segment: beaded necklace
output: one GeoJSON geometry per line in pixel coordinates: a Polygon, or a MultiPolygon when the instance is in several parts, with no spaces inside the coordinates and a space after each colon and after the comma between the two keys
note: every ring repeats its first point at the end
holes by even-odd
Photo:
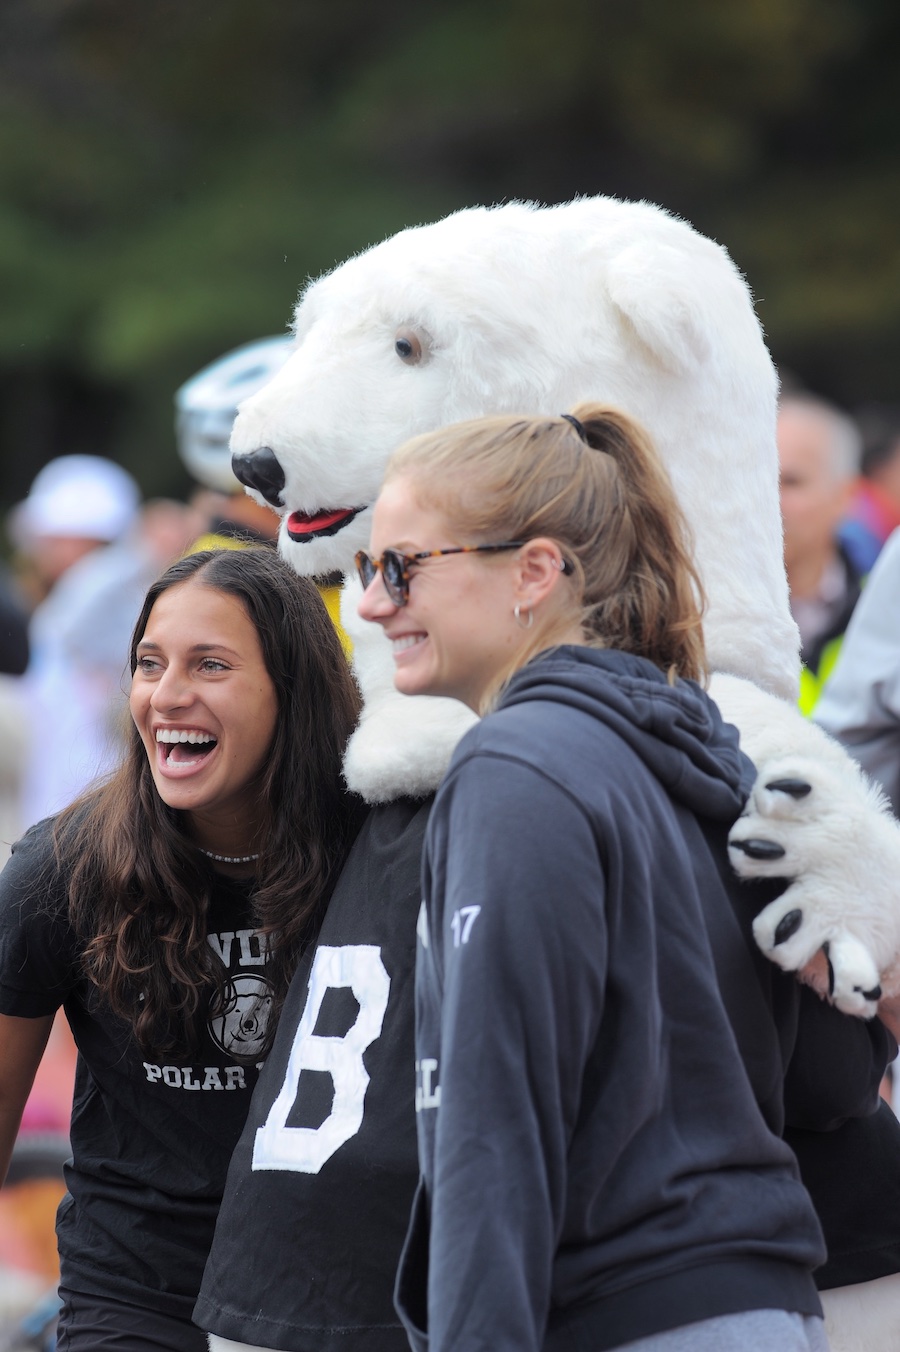
{"type": "Polygon", "coordinates": [[[242,856],[231,856],[218,854],[198,846],[202,854],[217,862],[223,862],[227,864],[241,864],[256,861],[260,857],[259,853],[254,853],[242,856]]]}

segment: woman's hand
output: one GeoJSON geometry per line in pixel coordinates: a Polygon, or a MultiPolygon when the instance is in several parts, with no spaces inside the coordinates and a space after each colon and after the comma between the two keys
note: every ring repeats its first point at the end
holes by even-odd
{"type": "MultiPolygon", "coordinates": [[[[827,957],[823,951],[819,950],[812,960],[797,973],[799,981],[811,987],[823,998],[829,999],[830,977],[827,957]]],[[[876,1015],[899,1044],[900,1042],[900,994],[882,998],[878,1001],[876,1015]]]]}

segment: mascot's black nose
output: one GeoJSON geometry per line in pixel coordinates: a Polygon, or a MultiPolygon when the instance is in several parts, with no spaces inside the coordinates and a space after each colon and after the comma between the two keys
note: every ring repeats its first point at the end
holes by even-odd
{"type": "Polygon", "coordinates": [[[232,469],[237,479],[246,486],[260,492],[272,506],[279,507],[283,505],[281,493],[285,485],[285,474],[274,452],[267,446],[249,453],[232,455],[232,469]]]}

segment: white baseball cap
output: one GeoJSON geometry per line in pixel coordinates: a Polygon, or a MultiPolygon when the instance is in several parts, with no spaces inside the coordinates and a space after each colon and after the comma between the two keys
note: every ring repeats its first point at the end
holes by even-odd
{"type": "Polygon", "coordinates": [[[10,529],[17,542],[23,543],[36,537],[49,536],[80,537],[108,542],[118,539],[133,522],[141,501],[140,489],[131,475],[117,463],[102,457],[74,454],[60,457],[48,463],[37,475],[26,498],[11,512],[10,529]]]}

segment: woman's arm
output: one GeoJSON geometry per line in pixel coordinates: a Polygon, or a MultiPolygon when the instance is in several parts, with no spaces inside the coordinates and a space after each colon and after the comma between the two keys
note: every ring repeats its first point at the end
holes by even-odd
{"type": "Polygon", "coordinates": [[[0,1015],[0,1180],[5,1180],[24,1108],[53,1025],[54,1014],[31,1018],[0,1015]]]}
{"type": "Polygon", "coordinates": [[[582,1071],[602,1015],[606,949],[603,876],[589,823],[570,798],[533,771],[506,760],[483,757],[462,767],[435,807],[429,829],[429,938],[417,978],[418,1118],[430,1204],[428,1327],[431,1348],[491,1347],[492,1352],[536,1352],[543,1342],[550,1305],[553,1264],[566,1202],[568,1148],[581,1101],[582,1071]]]}

